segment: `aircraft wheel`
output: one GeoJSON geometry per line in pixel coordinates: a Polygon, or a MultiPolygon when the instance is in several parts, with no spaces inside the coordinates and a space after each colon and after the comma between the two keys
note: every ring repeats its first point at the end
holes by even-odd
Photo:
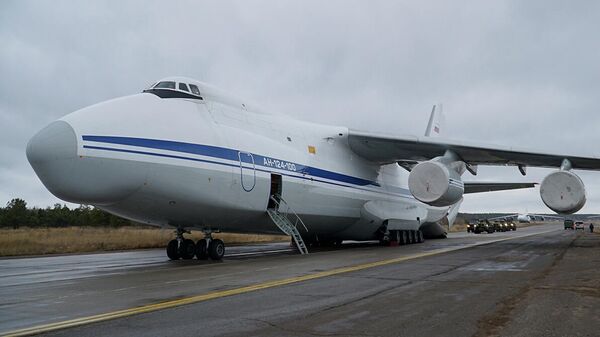
{"type": "Polygon", "coordinates": [[[168,243],[167,250],[167,255],[170,260],[177,260],[180,258],[178,246],[178,241],[176,240],[172,240],[168,243]]]}
{"type": "Polygon", "coordinates": [[[182,243],[179,253],[182,259],[188,260],[193,258],[195,254],[195,249],[196,247],[192,239],[184,239],[182,243]]]}
{"type": "Polygon", "coordinates": [[[219,239],[215,239],[210,242],[208,249],[208,253],[211,259],[216,260],[220,260],[223,258],[225,251],[225,246],[223,241],[219,239]]]}
{"type": "Polygon", "coordinates": [[[195,254],[196,254],[197,259],[202,260],[207,259],[208,257],[207,240],[205,239],[200,239],[196,244],[195,254]]]}
{"type": "Polygon", "coordinates": [[[407,232],[408,240],[408,244],[413,244],[415,242],[414,239],[414,231],[410,230],[408,231],[407,232]]]}
{"type": "Polygon", "coordinates": [[[384,235],[383,238],[380,239],[380,244],[383,246],[389,246],[390,244],[391,239],[390,238],[388,235],[384,235]]]}
{"type": "Polygon", "coordinates": [[[424,238],[423,233],[421,230],[419,230],[415,233],[417,233],[418,243],[422,243],[424,242],[424,238]]]}
{"type": "Polygon", "coordinates": [[[401,245],[405,245],[409,243],[408,235],[407,231],[403,230],[401,231],[400,232],[400,243],[401,245]]]}

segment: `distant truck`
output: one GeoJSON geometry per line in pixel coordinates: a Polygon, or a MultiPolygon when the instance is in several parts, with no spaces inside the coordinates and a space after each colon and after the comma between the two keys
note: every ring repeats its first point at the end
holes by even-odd
{"type": "Polygon", "coordinates": [[[504,224],[506,223],[499,222],[495,222],[493,223],[494,231],[497,232],[503,232],[507,231],[507,225],[504,224]]]}
{"type": "Polygon", "coordinates": [[[565,219],[564,222],[564,230],[569,229],[573,230],[574,228],[574,221],[570,219],[565,219]]]}
{"type": "Polygon", "coordinates": [[[575,230],[585,230],[584,222],[580,221],[576,221],[578,222],[575,222],[575,230]]]}
{"type": "Polygon", "coordinates": [[[492,234],[495,230],[493,225],[487,220],[479,220],[479,221],[476,225],[475,224],[473,230],[472,228],[473,233],[478,234],[485,232],[492,234]]]}
{"type": "Polygon", "coordinates": [[[479,234],[485,232],[490,233],[497,232],[516,231],[517,227],[514,222],[498,221],[491,223],[486,219],[482,219],[477,222],[472,222],[467,224],[467,233],[471,232],[472,233],[479,234]]]}

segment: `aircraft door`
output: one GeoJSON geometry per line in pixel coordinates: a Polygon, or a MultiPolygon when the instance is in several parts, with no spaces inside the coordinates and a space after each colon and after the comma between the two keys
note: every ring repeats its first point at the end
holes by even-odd
{"type": "Polygon", "coordinates": [[[278,208],[278,204],[274,201],[273,202],[272,198],[278,199],[281,198],[282,192],[282,176],[278,174],[271,173],[271,181],[269,198],[267,208],[270,209],[276,209],[278,208]]]}
{"type": "Polygon", "coordinates": [[[256,178],[255,165],[254,158],[252,154],[247,152],[238,152],[239,161],[240,165],[241,183],[242,189],[247,192],[252,191],[256,185],[256,178]]]}

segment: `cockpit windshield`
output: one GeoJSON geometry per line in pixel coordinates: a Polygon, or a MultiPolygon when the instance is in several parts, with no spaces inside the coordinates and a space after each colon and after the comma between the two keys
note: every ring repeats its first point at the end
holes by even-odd
{"type": "Polygon", "coordinates": [[[184,83],[179,83],[179,90],[183,90],[184,91],[189,92],[189,90],[186,84],[184,83]]]}
{"type": "Polygon", "coordinates": [[[155,94],[161,98],[183,98],[190,99],[203,100],[198,86],[194,84],[190,84],[182,82],[170,81],[161,81],[147,89],[143,90],[143,92],[155,94]]]}
{"type": "Polygon", "coordinates": [[[155,85],[154,88],[160,88],[171,89],[175,89],[175,82],[171,81],[162,81],[155,85]]]}
{"type": "Polygon", "coordinates": [[[190,84],[190,88],[193,94],[198,95],[200,95],[200,92],[197,86],[193,84],[190,84]]]}

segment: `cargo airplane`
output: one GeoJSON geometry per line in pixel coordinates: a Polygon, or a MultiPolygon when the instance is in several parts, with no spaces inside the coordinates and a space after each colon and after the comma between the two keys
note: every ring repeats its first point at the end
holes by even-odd
{"type": "Polygon", "coordinates": [[[427,238],[445,237],[448,226],[456,218],[464,194],[499,190],[534,187],[532,183],[488,182],[463,182],[462,177],[466,170],[475,176],[478,165],[513,165],[525,176],[527,166],[557,168],[541,182],[540,192],[543,202],[557,213],[573,213],[582,208],[586,200],[584,184],[572,169],[600,170],[600,158],[545,153],[508,147],[450,140],[438,137],[442,131],[441,113],[435,105],[424,137],[381,134],[301,121],[279,114],[271,114],[206,84],[189,78],[174,77],[160,80],[140,93],[99,103],[71,113],[50,124],[34,135],[27,145],[27,158],[41,181],[55,196],[69,202],[92,205],[113,214],[145,224],[175,228],[175,238],[168,243],[167,254],[171,259],[221,259],[226,249],[222,240],[212,238],[212,233],[219,231],[246,233],[283,233],[291,235],[301,253],[312,245],[340,244],[342,240],[378,240],[382,242],[417,243],[427,238]],[[203,231],[205,238],[195,242],[183,236],[191,230],[203,231]]]}
{"type": "Polygon", "coordinates": [[[520,214],[515,214],[494,218],[488,220],[515,220],[521,223],[530,223],[536,221],[556,221],[565,219],[562,217],[552,216],[546,215],[526,213],[518,213],[520,214]]]}

